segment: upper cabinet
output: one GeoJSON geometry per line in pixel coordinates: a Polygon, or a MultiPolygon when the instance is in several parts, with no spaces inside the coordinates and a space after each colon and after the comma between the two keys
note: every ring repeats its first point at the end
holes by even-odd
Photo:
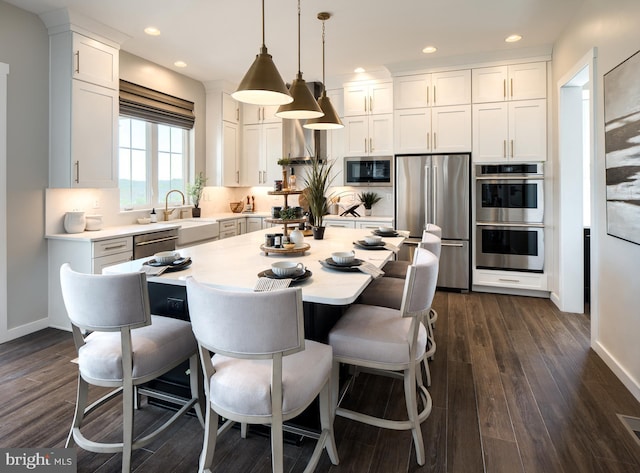
{"type": "Polygon", "coordinates": [[[394,109],[398,110],[402,109],[471,104],[471,69],[462,70],[397,77],[394,82],[394,109]]]}
{"type": "Polygon", "coordinates": [[[534,62],[521,64],[473,69],[472,76],[472,93],[473,103],[481,103],[520,100],[541,99],[546,98],[547,80],[546,62],[534,62]]]}
{"type": "Polygon", "coordinates": [[[281,122],[281,118],[274,116],[280,106],[267,106],[250,104],[242,103],[242,116],[243,124],[277,123],[281,122]]]}
{"type": "Polygon", "coordinates": [[[245,178],[240,153],[241,134],[239,122],[240,114],[240,105],[224,89],[223,85],[214,81],[211,86],[207,86],[206,107],[206,174],[212,178],[212,185],[225,186],[241,186],[245,178]]]}
{"type": "Polygon", "coordinates": [[[232,98],[231,94],[224,92],[222,94],[222,120],[227,122],[232,123],[238,124],[240,120],[240,104],[236,100],[232,98]]]}
{"type": "Polygon", "coordinates": [[[444,107],[419,108],[396,110],[394,116],[394,154],[470,152],[471,148],[471,105],[456,105],[444,107]]]}
{"type": "Polygon", "coordinates": [[[344,86],[344,102],[343,104],[345,117],[367,115],[393,113],[393,82],[363,82],[361,83],[351,83],[344,86]]]}
{"type": "Polygon", "coordinates": [[[56,118],[50,122],[50,162],[49,187],[83,187],[96,188],[117,187],[117,142],[119,101],[118,70],[119,52],[117,48],[72,31],[66,31],[50,35],[50,115],[56,118]]]}
{"type": "Polygon", "coordinates": [[[282,178],[281,167],[277,163],[282,156],[282,123],[268,123],[264,124],[249,124],[243,126],[243,163],[247,170],[244,185],[255,186],[273,185],[273,181],[282,178]]]}

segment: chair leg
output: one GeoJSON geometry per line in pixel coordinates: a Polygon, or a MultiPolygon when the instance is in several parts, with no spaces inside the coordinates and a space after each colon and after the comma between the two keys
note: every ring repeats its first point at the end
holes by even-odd
{"type": "Polygon", "coordinates": [[[415,363],[413,367],[404,371],[404,382],[405,398],[409,421],[414,425],[411,429],[416,451],[417,463],[421,466],[425,464],[425,458],[424,443],[418,415],[416,389],[416,380],[415,363]]]}
{"type": "Polygon", "coordinates": [[[332,390],[333,380],[333,375],[324,386],[319,395],[319,406],[320,410],[321,430],[329,432],[325,441],[326,450],[333,465],[339,465],[339,459],[335,440],[333,424],[334,424],[334,419],[335,405],[332,401],[333,397],[333,388],[332,390]]]}
{"type": "Polygon", "coordinates": [[[339,400],[339,381],[340,363],[335,361],[334,361],[332,365],[331,379],[330,383],[331,395],[330,403],[331,411],[331,418],[332,424],[335,417],[337,408],[339,400]]]}
{"type": "Polygon", "coordinates": [[[134,426],[134,389],[133,385],[129,383],[125,383],[123,387],[123,430],[122,473],[130,473],[131,467],[132,450],[134,426]]]}
{"type": "Polygon", "coordinates": [[[275,415],[271,427],[271,435],[272,457],[272,473],[283,473],[284,468],[283,463],[283,425],[281,415],[278,419],[275,415]]]}
{"type": "Polygon", "coordinates": [[[205,426],[204,414],[206,407],[206,397],[203,388],[201,366],[197,354],[195,354],[189,359],[190,387],[192,397],[196,397],[198,400],[194,407],[198,419],[203,427],[205,426]]]}
{"type": "Polygon", "coordinates": [[[213,461],[213,458],[216,445],[218,426],[218,414],[209,407],[206,409],[205,422],[205,426],[204,430],[205,432],[203,444],[203,450],[200,457],[199,473],[209,472],[213,461]]]}
{"type": "Polygon", "coordinates": [[[247,427],[248,429],[247,423],[243,422],[241,424],[241,438],[246,439],[247,435],[247,427]]]}
{"type": "Polygon", "coordinates": [[[65,449],[75,445],[74,435],[73,433],[75,428],[80,428],[82,424],[88,397],[88,383],[82,379],[81,375],[79,373],[78,375],[77,396],[74,417],[68,437],[65,444],[65,449]]]}

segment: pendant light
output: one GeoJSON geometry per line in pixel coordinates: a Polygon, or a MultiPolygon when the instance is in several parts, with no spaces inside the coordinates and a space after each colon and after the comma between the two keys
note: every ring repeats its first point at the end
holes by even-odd
{"type": "Polygon", "coordinates": [[[265,42],[265,27],[264,0],[262,0],[262,44],[259,55],[258,55],[240,83],[236,91],[231,96],[236,100],[246,103],[260,105],[280,105],[292,102],[293,100],[287,88],[272,59],[272,56],[268,54],[265,42]]]}
{"type": "Polygon", "coordinates": [[[325,77],[325,21],[331,17],[331,14],[326,12],[318,13],[317,18],[322,21],[322,93],[318,100],[320,107],[324,113],[324,116],[318,118],[310,119],[303,125],[304,128],[318,130],[327,130],[343,128],[344,126],[326,94],[325,77]]]}
{"type": "Polygon", "coordinates": [[[302,76],[300,64],[300,0],[298,0],[298,72],[289,89],[290,94],[293,98],[293,102],[286,104],[280,106],[275,114],[278,117],[288,119],[308,119],[321,117],[325,114],[321,109],[312,93],[307,86],[302,76]]]}

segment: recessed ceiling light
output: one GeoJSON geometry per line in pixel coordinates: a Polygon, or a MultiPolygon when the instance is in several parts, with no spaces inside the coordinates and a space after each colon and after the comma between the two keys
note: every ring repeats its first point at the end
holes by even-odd
{"type": "Polygon", "coordinates": [[[427,46],[421,51],[426,54],[430,54],[436,52],[437,50],[437,48],[433,46],[427,46]]]}
{"type": "Polygon", "coordinates": [[[174,61],[174,66],[181,68],[187,67],[187,63],[183,61],[176,61],[175,63],[174,61]]]}
{"type": "Polygon", "coordinates": [[[364,73],[365,71],[365,69],[361,67],[357,67],[354,71],[356,73],[364,73]]]}
{"type": "Polygon", "coordinates": [[[520,41],[522,38],[522,36],[517,34],[513,34],[505,38],[505,42],[511,43],[514,42],[520,41]]]}
{"type": "Polygon", "coordinates": [[[144,31],[147,35],[154,36],[159,36],[161,33],[159,29],[154,27],[146,27],[144,30],[144,31]]]}

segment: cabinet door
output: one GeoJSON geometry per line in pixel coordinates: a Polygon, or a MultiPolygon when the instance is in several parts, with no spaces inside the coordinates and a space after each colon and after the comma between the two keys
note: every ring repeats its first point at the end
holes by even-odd
{"type": "Polygon", "coordinates": [[[502,161],[507,158],[508,124],[508,107],[506,103],[489,103],[487,104],[477,104],[473,106],[472,121],[473,150],[472,150],[474,162],[491,162],[502,161]]]}
{"type": "Polygon", "coordinates": [[[118,132],[118,114],[119,100],[117,91],[78,80],[72,80],[71,154],[70,156],[71,186],[76,187],[107,188],[117,187],[117,161],[116,156],[118,132]]]}
{"type": "Polygon", "coordinates": [[[114,48],[80,34],[73,33],[73,78],[113,89],[119,89],[119,51],[114,48]]]}
{"type": "Polygon", "coordinates": [[[263,169],[262,181],[261,185],[266,185],[273,184],[274,180],[282,178],[282,167],[277,164],[277,161],[282,158],[282,148],[283,144],[282,137],[282,124],[280,120],[278,123],[269,123],[263,125],[263,136],[264,144],[263,159],[261,169],[263,169]]]}
{"type": "Polygon", "coordinates": [[[472,99],[474,103],[498,102],[507,100],[507,66],[492,67],[473,69],[472,74],[472,99]]]}
{"type": "Polygon", "coordinates": [[[471,105],[458,105],[460,106],[440,107],[435,107],[431,109],[432,117],[432,148],[433,152],[441,153],[458,152],[470,152],[472,148],[471,131],[471,105]]]}
{"type": "Polygon", "coordinates": [[[393,82],[384,82],[382,83],[375,83],[370,85],[369,94],[368,113],[373,114],[386,114],[393,113],[393,82]]]}
{"type": "Polygon", "coordinates": [[[368,146],[368,117],[363,115],[364,116],[353,116],[355,117],[346,116],[343,120],[344,126],[345,124],[344,133],[345,149],[344,150],[345,156],[362,156],[367,154],[368,146]]]}
{"type": "Polygon", "coordinates": [[[368,109],[368,105],[369,89],[368,85],[363,83],[364,84],[358,84],[346,86],[344,89],[344,99],[343,103],[344,107],[344,117],[363,115],[367,113],[368,109]]]}
{"type": "Polygon", "coordinates": [[[128,251],[130,252],[121,253],[105,256],[94,258],[92,261],[92,270],[93,274],[102,274],[103,269],[110,266],[130,261],[133,259],[133,255],[132,251],[128,251]]]}
{"type": "Polygon", "coordinates": [[[394,115],[394,141],[396,153],[417,153],[430,152],[431,114],[431,108],[416,108],[414,109],[397,110],[394,115]]]}
{"type": "Polygon", "coordinates": [[[262,151],[262,125],[256,124],[243,126],[242,142],[243,142],[242,150],[243,162],[247,171],[245,178],[246,184],[250,186],[263,185],[264,174],[265,170],[261,165],[262,151]]]}
{"type": "Polygon", "coordinates": [[[525,100],[546,98],[546,87],[547,83],[546,62],[537,62],[535,63],[530,63],[513,65],[509,66],[509,100],[525,100]]]}
{"type": "Polygon", "coordinates": [[[281,123],[282,118],[275,116],[275,114],[279,108],[278,104],[273,106],[262,106],[262,121],[265,123],[281,123]]]}
{"type": "Polygon", "coordinates": [[[262,229],[262,218],[256,217],[247,217],[246,220],[246,231],[247,233],[257,231],[262,229]]]}
{"type": "Polygon", "coordinates": [[[263,106],[251,104],[243,103],[242,106],[242,116],[243,124],[257,124],[262,122],[263,106]]]}
{"type": "Polygon", "coordinates": [[[432,74],[432,89],[433,89],[431,106],[443,106],[467,104],[471,104],[471,70],[459,70],[455,71],[436,73],[432,74]]]}
{"type": "Polygon", "coordinates": [[[429,105],[429,91],[431,84],[431,74],[405,76],[396,78],[394,82],[394,109],[398,110],[402,109],[426,107],[429,105]]]}
{"type": "Polygon", "coordinates": [[[326,94],[339,117],[344,117],[344,94],[343,89],[332,89],[326,91],[326,94]]]}
{"type": "Polygon", "coordinates": [[[223,92],[222,95],[222,120],[225,121],[237,124],[239,123],[239,103],[232,98],[230,94],[223,92]]]}
{"type": "Polygon", "coordinates": [[[384,114],[382,115],[371,115],[369,118],[369,135],[368,154],[373,156],[388,155],[393,155],[393,114],[384,114]]]}
{"type": "Polygon", "coordinates": [[[240,177],[241,179],[239,163],[239,140],[238,125],[227,122],[222,122],[223,134],[223,151],[222,164],[223,168],[222,173],[224,186],[236,186],[240,185],[240,177]]]}
{"type": "Polygon", "coordinates": [[[546,99],[538,99],[540,100],[521,101],[511,102],[509,105],[509,125],[510,149],[509,154],[514,160],[521,161],[545,161],[547,145],[546,138],[546,99]]]}

